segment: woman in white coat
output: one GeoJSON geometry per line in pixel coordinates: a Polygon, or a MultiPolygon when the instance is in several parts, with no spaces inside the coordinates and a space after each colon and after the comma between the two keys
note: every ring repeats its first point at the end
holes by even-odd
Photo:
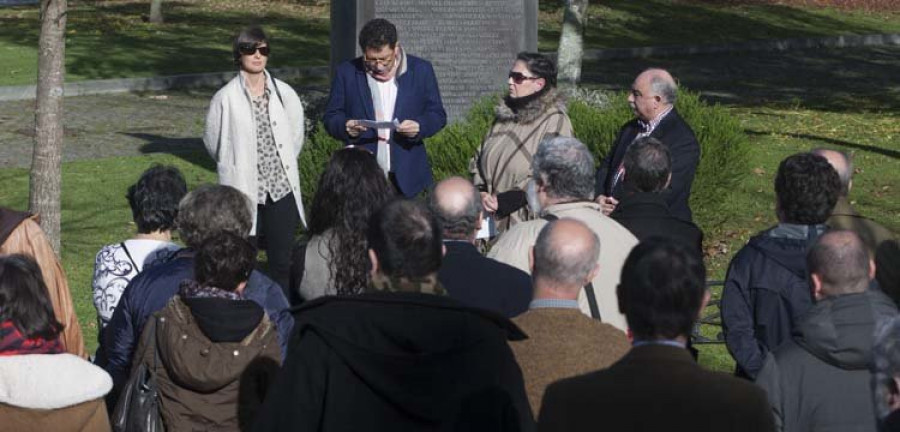
{"type": "Polygon", "coordinates": [[[266,250],[271,277],[286,290],[288,286],[291,252],[295,233],[300,223],[305,224],[297,160],[304,142],[304,119],[303,108],[299,98],[291,86],[271,76],[265,68],[270,51],[268,39],[261,28],[251,27],[241,32],[235,39],[233,45],[234,62],[240,69],[238,75],[216,93],[211,102],[206,121],[204,143],[211,157],[215,160],[220,184],[232,186],[246,194],[253,205],[254,223],[251,233],[256,239],[260,248],[266,250]]]}

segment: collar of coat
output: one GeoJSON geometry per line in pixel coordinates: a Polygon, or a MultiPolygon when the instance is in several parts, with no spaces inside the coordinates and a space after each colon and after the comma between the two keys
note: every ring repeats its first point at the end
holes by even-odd
{"type": "Polygon", "coordinates": [[[27,409],[54,409],[63,408],[101,398],[112,389],[112,379],[104,370],[77,356],[70,354],[32,354],[0,357],[0,403],[27,409]]]}
{"type": "Polygon", "coordinates": [[[379,273],[371,278],[370,285],[370,291],[397,292],[416,292],[425,294],[442,295],[446,295],[446,291],[438,280],[436,274],[430,275],[420,278],[393,277],[379,273]]]}
{"type": "MultiPolygon", "coordinates": [[[[3,244],[15,229],[26,219],[32,216],[30,213],[4,208],[0,208],[0,244],[3,244]]],[[[33,215],[35,222],[38,222],[38,217],[33,215]]]]}
{"type": "Polygon", "coordinates": [[[524,124],[530,123],[536,120],[549,110],[554,109],[564,113],[566,109],[564,98],[556,88],[550,88],[539,97],[531,101],[521,108],[515,111],[507,105],[503,98],[495,108],[495,114],[497,122],[512,122],[524,124]]]}

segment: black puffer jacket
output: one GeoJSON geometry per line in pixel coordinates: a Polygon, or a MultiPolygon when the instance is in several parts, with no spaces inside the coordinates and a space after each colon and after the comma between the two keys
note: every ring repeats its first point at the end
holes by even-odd
{"type": "Polygon", "coordinates": [[[880,322],[897,314],[897,310],[891,299],[876,290],[827,298],[814,305],[798,325],[792,339],[768,355],[764,365],[757,378],[757,384],[766,390],[776,416],[776,425],[779,430],[792,431],[835,431],[849,432],[876,431],[876,418],[873,405],[869,369],[875,329],[880,322]]]}
{"type": "Polygon", "coordinates": [[[800,318],[812,305],[812,296],[806,273],[806,256],[808,248],[825,229],[823,225],[811,227],[799,225],[781,224],[752,238],[731,261],[722,295],[721,310],[726,343],[729,351],[736,360],[738,375],[754,378],[762,366],[766,353],[788,339],[794,326],[800,318]]]}

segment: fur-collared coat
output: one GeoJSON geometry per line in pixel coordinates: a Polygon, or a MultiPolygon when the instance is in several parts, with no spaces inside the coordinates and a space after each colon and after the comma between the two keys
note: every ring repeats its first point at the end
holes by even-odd
{"type": "MultiPolygon", "coordinates": [[[[477,189],[494,195],[510,191],[525,191],[532,172],[531,167],[532,158],[542,138],[549,134],[571,137],[573,133],[571,122],[566,112],[565,102],[557,90],[551,88],[539,97],[531,101],[518,110],[514,110],[502,99],[495,108],[495,121],[474,158],[470,161],[470,171],[477,189]]],[[[498,222],[498,228],[504,230],[513,224],[533,218],[526,205],[498,222]]]]}

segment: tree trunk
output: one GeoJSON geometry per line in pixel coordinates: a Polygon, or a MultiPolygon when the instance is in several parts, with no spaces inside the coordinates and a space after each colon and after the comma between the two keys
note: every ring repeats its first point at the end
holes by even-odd
{"type": "Polygon", "coordinates": [[[587,16],[587,11],[589,0],[566,0],[563,22],[558,52],[558,80],[561,86],[576,86],[580,82],[584,47],[583,37],[587,16]]]}
{"type": "Polygon", "coordinates": [[[35,137],[30,182],[29,210],[40,215],[40,223],[58,256],[60,251],[60,225],[61,157],[63,141],[63,106],[65,66],[65,37],[67,6],[67,0],[41,0],[41,30],[39,39],[38,78],[36,99],[35,126],[35,137]]]}
{"type": "Polygon", "coordinates": [[[161,6],[162,0],[151,0],[151,5],[149,21],[152,23],[163,23],[164,19],[163,20],[163,15],[161,10],[161,6]]]}

